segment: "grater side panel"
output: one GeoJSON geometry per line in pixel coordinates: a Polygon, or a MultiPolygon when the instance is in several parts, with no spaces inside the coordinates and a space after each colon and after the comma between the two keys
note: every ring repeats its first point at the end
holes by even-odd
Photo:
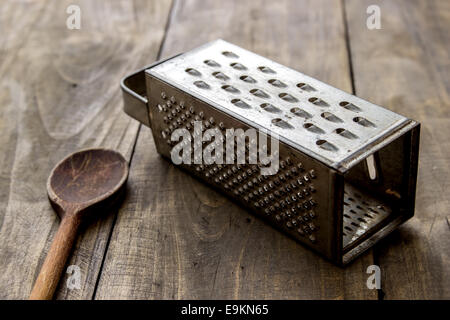
{"type": "MultiPolygon", "coordinates": [[[[335,188],[333,176],[337,172],[322,163],[284,143],[279,143],[280,167],[278,173],[272,176],[262,176],[257,165],[216,164],[210,165],[179,165],[184,169],[234,200],[285,233],[291,236],[332,260],[337,260],[335,235],[337,221],[333,216],[334,204],[329,201],[331,193],[335,188]]],[[[171,158],[170,153],[174,143],[169,140],[174,129],[187,128],[193,132],[191,121],[197,119],[209,127],[226,128],[250,128],[247,124],[203,101],[147,73],[146,77],[151,127],[158,152],[167,158],[171,158]]]]}

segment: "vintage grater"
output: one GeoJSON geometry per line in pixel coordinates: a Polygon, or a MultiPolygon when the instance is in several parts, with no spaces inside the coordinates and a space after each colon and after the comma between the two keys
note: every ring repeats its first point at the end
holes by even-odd
{"type": "Polygon", "coordinates": [[[335,88],[329,85],[222,40],[217,40],[187,52],[149,66],[123,79],[121,85],[123,91],[125,112],[151,129],[158,152],[169,159],[172,146],[171,133],[178,128],[193,130],[193,120],[201,120],[205,128],[215,127],[223,131],[228,128],[254,128],[267,130],[268,134],[278,137],[280,166],[276,175],[262,176],[258,165],[216,164],[181,164],[183,168],[265,219],[272,225],[338,264],[345,265],[414,215],[420,124],[414,121],[335,88]]]}

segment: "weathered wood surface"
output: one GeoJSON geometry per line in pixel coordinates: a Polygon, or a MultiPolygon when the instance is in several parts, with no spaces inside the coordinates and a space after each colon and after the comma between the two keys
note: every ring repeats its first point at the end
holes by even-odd
{"type": "MultiPolygon", "coordinates": [[[[1,47],[0,56],[0,211],[0,298],[16,299],[27,298],[60,221],[48,203],[46,192],[46,180],[53,166],[66,155],[82,148],[101,146],[118,150],[130,160],[139,125],[123,113],[118,80],[129,71],[155,59],[163,37],[165,24],[170,8],[170,2],[163,0],[136,4],[128,1],[79,1],[82,18],[81,30],[70,30],[66,28],[66,8],[72,1],[35,1],[29,2],[3,1],[0,12],[1,47]]],[[[88,227],[79,238],[69,264],[79,266],[81,271],[81,290],[67,290],[64,277],[57,298],[92,298],[106,247],[115,216],[113,211],[107,217],[88,227]]]]}
{"type": "Polygon", "coordinates": [[[0,298],[27,298],[59,223],[46,198],[45,183],[52,166],[67,154],[81,148],[99,146],[114,148],[131,160],[128,195],[121,209],[83,230],[69,264],[81,267],[81,290],[69,290],[62,279],[56,297],[60,299],[255,298],[283,298],[376,299],[384,296],[366,288],[366,267],[376,262],[382,269],[382,288],[386,298],[449,298],[449,201],[446,194],[449,184],[449,47],[450,8],[447,1],[293,1],[174,1],[154,1],[79,1],[82,12],[82,30],[68,30],[65,26],[67,1],[49,2],[28,2],[6,1],[0,11],[0,153],[0,298]],[[278,61],[347,91],[352,92],[351,65],[353,69],[356,94],[423,122],[416,217],[345,269],[338,268],[267,225],[158,156],[150,132],[123,113],[118,83],[124,74],[155,60],[161,44],[163,58],[219,37],[278,61]],[[369,4],[380,4],[383,30],[368,31],[366,27],[366,9],[369,4]],[[350,37],[346,43],[346,26],[350,37]]]}
{"type": "MultiPolygon", "coordinates": [[[[343,271],[277,231],[163,159],[156,152],[149,129],[143,128],[139,135],[130,173],[131,194],[128,202],[119,213],[109,246],[96,295],[96,299],[119,298],[148,299],[206,299],[305,298],[312,299],[377,298],[377,293],[367,289],[365,269],[374,262],[370,252],[343,271]]],[[[163,57],[187,50],[219,37],[317,77],[347,91],[351,91],[351,85],[341,3],[326,1],[179,1],[174,8],[162,52],[163,57]]]]}
{"type": "Polygon", "coordinates": [[[429,1],[391,1],[353,0],[346,2],[356,94],[371,101],[418,120],[422,123],[420,152],[420,158],[415,217],[377,246],[376,253],[378,263],[382,270],[382,285],[385,299],[450,299],[450,199],[448,192],[450,185],[450,40],[450,2],[445,0],[429,1]],[[382,15],[382,29],[370,31],[361,27],[365,22],[366,16],[361,14],[369,4],[378,4],[382,15]]]}

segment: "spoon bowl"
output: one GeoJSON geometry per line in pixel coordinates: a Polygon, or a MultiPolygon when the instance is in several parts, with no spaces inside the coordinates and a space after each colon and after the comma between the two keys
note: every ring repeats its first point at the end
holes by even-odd
{"type": "Polygon", "coordinates": [[[61,217],[68,212],[71,213],[82,213],[84,209],[101,202],[107,200],[117,192],[124,184],[128,175],[128,166],[126,161],[120,153],[111,150],[103,149],[87,149],[70,155],[57,164],[50,174],[47,184],[47,190],[50,201],[57,212],[61,217]]]}

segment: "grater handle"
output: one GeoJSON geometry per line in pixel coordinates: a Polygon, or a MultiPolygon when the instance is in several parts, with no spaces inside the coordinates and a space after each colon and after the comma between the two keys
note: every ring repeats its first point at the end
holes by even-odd
{"type": "Polygon", "coordinates": [[[123,96],[124,104],[124,110],[128,115],[137,120],[146,126],[151,127],[150,124],[148,112],[148,101],[146,93],[145,70],[151,66],[147,66],[125,77],[121,81],[121,87],[123,96]]]}

